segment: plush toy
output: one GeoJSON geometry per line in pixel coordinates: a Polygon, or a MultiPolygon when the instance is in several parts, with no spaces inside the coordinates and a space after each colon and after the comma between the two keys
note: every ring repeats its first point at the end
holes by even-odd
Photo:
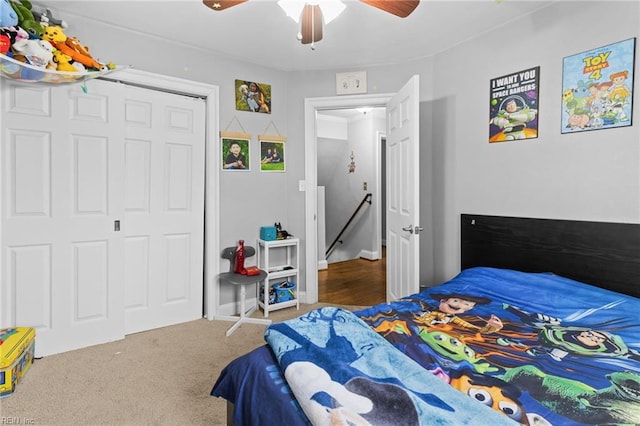
{"type": "Polygon", "coordinates": [[[40,68],[46,68],[49,63],[53,61],[53,47],[51,43],[45,40],[23,39],[13,44],[12,49],[14,58],[40,68]]]}
{"type": "Polygon", "coordinates": [[[18,25],[18,16],[11,5],[9,0],[0,0],[0,27],[12,27],[18,25]]]}
{"type": "Polygon", "coordinates": [[[43,33],[43,27],[36,21],[32,12],[31,11],[32,6],[29,0],[20,0],[20,3],[10,0],[10,3],[18,17],[18,25],[29,33],[30,38],[40,38],[43,33]]]}
{"type": "Polygon", "coordinates": [[[75,66],[70,63],[72,61],[72,57],[64,53],[57,49],[55,49],[53,53],[53,59],[57,66],[58,71],[76,72],[79,70],[75,66]]]}
{"type": "Polygon", "coordinates": [[[11,57],[13,55],[11,50],[11,46],[17,41],[24,39],[28,39],[28,35],[25,31],[18,27],[0,27],[0,53],[4,54],[11,57]]]}
{"type": "Polygon", "coordinates": [[[39,20],[40,24],[44,27],[45,26],[54,25],[59,26],[66,29],[68,25],[66,21],[55,18],[52,13],[50,9],[46,8],[43,12],[32,11],[35,18],[39,20]]]}
{"type": "Polygon", "coordinates": [[[63,28],[59,26],[46,26],[42,38],[52,43],[55,48],[68,55],[74,60],[84,65],[88,68],[92,68],[98,70],[102,70],[104,65],[94,60],[89,53],[87,48],[81,45],[79,41],[75,37],[71,38],[67,37],[63,30],[63,28]]]}
{"type": "Polygon", "coordinates": [[[0,29],[1,32],[9,37],[12,45],[16,42],[25,39],[29,39],[29,35],[26,31],[19,27],[5,27],[0,29]]]}
{"type": "Polygon", "coordinates": [[[11,46],[11,40],[9,36],[7,35],[0,29],[0,53],[4,55],[8,53],[11,46]]]}

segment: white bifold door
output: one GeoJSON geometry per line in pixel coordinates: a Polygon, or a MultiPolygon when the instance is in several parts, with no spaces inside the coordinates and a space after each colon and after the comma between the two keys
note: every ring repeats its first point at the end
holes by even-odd
{"type": "Polygon", "coordinates": [[[187,321],[202,316],[203,290],[205,135],[205,101],[139,88],[127,88],[125,106],[126,137],[124,150],[125,156],[125,210],[123,231],[125,236],[125,329],[127,333],[136,332],[187,321]]]}
{"type": "Polygon", "coordinates": [[[0,327],[29,326],[36,328],[36,355],[41,356],[124,338],[125,334],[199,318],[202,314],[204,193],[204,101],[184,96],[137,88],[113,82],[93,80],[85,84],[49,86],[2,83],[2,116],[2,280],[0,296],[0,327]]]}

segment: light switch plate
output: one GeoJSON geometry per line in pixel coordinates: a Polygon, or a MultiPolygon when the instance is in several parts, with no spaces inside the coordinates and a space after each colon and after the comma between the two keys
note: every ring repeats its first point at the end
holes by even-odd
{"type": "Polygon", "coordinates": [[[358,71],[354,72],[336,73],[336,92],[338,95],[349,94],[358,94],[367,93],[367,75],[366,71],[358,71]]]}

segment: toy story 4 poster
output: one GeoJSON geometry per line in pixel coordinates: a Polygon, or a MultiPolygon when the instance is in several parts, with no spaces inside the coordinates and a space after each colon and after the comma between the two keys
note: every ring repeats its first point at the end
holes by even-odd
{"type": "Polygon", "coordinates": [[[563,67],[562,108],[562,133],[570,133],[627,126],[631,126],[632,116],[633,79],[635,44],[635,38],[626,40],[564,58],[563,67]]]}
{"type": "Polygon", "coordinates": [[[540,67],[535,67],[490,80],[490,122],[489,143],[538,138],[538,102],[540,67]]]}

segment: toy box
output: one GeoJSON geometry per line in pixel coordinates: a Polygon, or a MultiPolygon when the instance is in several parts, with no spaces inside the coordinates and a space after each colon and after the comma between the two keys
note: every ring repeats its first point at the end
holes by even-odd
{"type": "Polygon", "coordinates": [[[35,346],[35,329],[27,327],[16,327],[0,329],[0,397],[5,397],[11,395],[15,390],[16,385],[26,373],[33,361],[35,346]]]}
{"type": "Polygon", "coordinates": [[[296,299],[295,290],[296,286],[294,282],[288,281],[284,281],[275,285],[274,286],[276,294],[276,301],[277,303],[296,299]]]}

